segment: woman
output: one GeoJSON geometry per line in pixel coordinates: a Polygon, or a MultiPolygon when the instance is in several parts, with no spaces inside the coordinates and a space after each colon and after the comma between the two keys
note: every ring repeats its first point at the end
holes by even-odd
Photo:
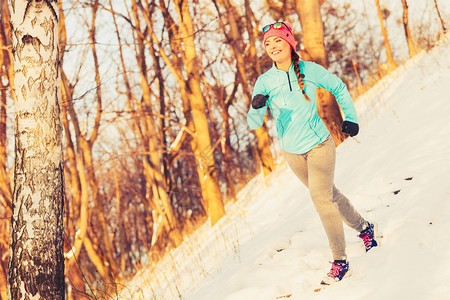
{"type": "Polygon", "coordinates": [[[296,42],[293,36],[291,23],[285,22],[279,22],[263,27],[265,51],[274,62],[273,67],[259,77],[255,83],[252,102],[247,117],[248,124],[253,130],[262,126],[267,107],[269,107],[276,121],[276,126],[280,145],[285,154],[288,164],[297,177],[309,188],[310,194],[327,235],[334,260],[330,271],[321,283],[326,285],[339,281],[348,273],[349,267],[345,250],[345,240],[342,220],[350,227],[360,232],[359,237],[363,239],[367,251],[378,245],[374,238],[376,225],[367,221],[355,210],[350,202],[334,185],[335,153],[335,144],[326,126],[318,115],[315,90],[319,87],[323,88],[333,93],[343,111],[345,118],[342,127],[343,133],[353,136],[357,134],[359,129],[356,111],[351,97],[344,83],[338,78],[319,65],[309,61],[301,61],[299,56],[295,51],[296,42]]]}

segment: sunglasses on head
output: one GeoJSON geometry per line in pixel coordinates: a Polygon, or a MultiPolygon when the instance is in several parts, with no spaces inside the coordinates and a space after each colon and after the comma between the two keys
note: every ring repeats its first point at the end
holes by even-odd
{"type": "Polygon", "coordinates": [[[262,32],[265,33],[271,29],[269,28],[280,29],[281,29],[283,25],[284,26],[290,31],[292,30],[283,22],[275,22],[277,23],[270,24],[263,27],[262,32]]]}

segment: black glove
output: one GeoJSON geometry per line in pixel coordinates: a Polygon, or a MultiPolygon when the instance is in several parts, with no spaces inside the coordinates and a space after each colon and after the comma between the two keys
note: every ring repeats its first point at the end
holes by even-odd
{"type": "Polygon", "coordinates": [[[359,131],[359,125],[356,123],[348,121],[344,121],[342,125],[342,132],[351,136],[352,137],[357,135],[359,131]]]}
{"type": "Polygon", "coordinates": [[[266,102],[269,97],[268,95],[267,95],[258,94],[254,96],[251,102],[251,104],[254,109],[258,109],[264,107],[266,104],[266,102]]]}

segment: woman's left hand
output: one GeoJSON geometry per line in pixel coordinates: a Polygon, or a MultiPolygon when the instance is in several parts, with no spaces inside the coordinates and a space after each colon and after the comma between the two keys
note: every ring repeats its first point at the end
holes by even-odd
{"type": "Polygon", "coordinates": [[[342,132],[351,136],[352,137],[357,135],[359,131],[359,125],[356,123],[349,121],[344,121],[342,125],[342,132]]]}

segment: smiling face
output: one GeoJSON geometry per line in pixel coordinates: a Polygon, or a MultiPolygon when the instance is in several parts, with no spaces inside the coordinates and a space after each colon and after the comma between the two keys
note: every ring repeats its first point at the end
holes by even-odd
{"type": "Polygon", "coordinates": [[[273,36],[266,39],[265,44],[265,51],[269,56],[276,64],[277,68],[287,71],[291,64],[291,48],[290,44],[281,38],[276,36],[273,36]]]}

